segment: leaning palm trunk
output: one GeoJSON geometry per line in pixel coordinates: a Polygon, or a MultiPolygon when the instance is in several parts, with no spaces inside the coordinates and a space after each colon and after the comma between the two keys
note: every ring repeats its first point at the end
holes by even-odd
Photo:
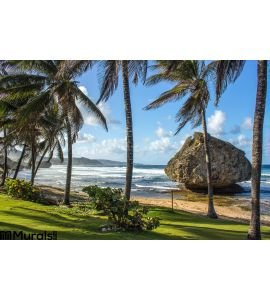
{"type": "Polygon", "coordinates": [[[47,146],[42,155],[36,167],[35,172],[35,176],[36,176],[38,169],[39,169],[42,162],[45,156],[49,149],[49,146],[47,146]]]}
{"type": "Polygon", "coordinates": [[[129,82],[128,65],[128,61],[123,61],[122,64],[123,89],[124,93],[125,114],[126,116],[126,123],[127,145],[127,160],[126,175],[125,192],[125,196],[127,200],[130,200],[131,188],[132,183],[133,165],[133,134],[132,117],[132,113],[130,97],[129,82]]]}
{"type": "Polygon", "coordinates": [[[203,130],[204,144],[206,163],[207,175],[208,195],[208,211],[207,216],[211,218],[217,218],[217,215],[215,211],[213,199],[213,188],[212,183],[211,164],[211,159],[209,150],[208,139],[207,127],[205,117],[205,109],[202,109],[202,113],[201,111],[202,117],[202,124],[203,130]]]}
{"type": "Polygon", "coordinates": [[[34,185],[35,173],[36,157],[36,150],[35,143],[32,143],[31,152],[31,185],[34,185]]]}
{"type": "Polygon", "coordinates": [[[5,182],[7,175],[8,168],[7,163],[7,157],[8,159],[7,151],[7,147],[6,138],[7,134],[6,132],[6,128],[4,128],[4,158],[3,173],[1,185],[4,185],[5,183],[5,182]]]}
{"type": "Polygon", "coordinates": [[[22,161],[24,157],[26,149],[26,145],[24,145],[22,150],[21,155],[17,164],[17,166],[15,172],[13,176],[13,179],[16,179],[20,169],[22,161]]]}
{"type": "Polygon", "coordinates": [[[66,119],[67,137],[68,151],[67,170],[66,180],[65,193],[64,198],[64,202],[66,205],[70,205],[70,191],[71,185],[72,167],[72,137],[70,121],[69,120],[67,116],[66,119]]]}
{"type": "Polygon", "coordinates": [[[257,86],[257,90],[255,112],[254,118],[253,133],[252,158],[252,167],[251,190],[252,199],[251,204],[252,208],[251,211],[251,215],[250,226],[248,234],[248,239],[261,239],[260,224],[260,183],[261,175],[262,155],[263,133],[263,125],[264,119],[266,98],[267,88],[267,61],[258,61],[257,72],[258,79],[257,86]]]}

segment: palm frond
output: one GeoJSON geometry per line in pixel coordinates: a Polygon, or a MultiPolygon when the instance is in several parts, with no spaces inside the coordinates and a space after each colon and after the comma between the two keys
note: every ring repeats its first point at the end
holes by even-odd
{"type": "Polygon", "coordinates": [[[103,114],[100,110],[97,105],[95,105],[93,101],[87,96],[78,88],[76,87],[74,90],[74,92],[76,96],[78,101],[82,103],[87,110],[93,114],[104,128],[108,131],[108,129],[106,119],[103,114]]]}
{"type": "Polygon", "coordinates": [[[218,60],[220,61],[215,61],[211,63],[210,67],[215,68],[216,76],[216,99],[215,104],[217,104],[222,94],[230,83],[234,83],[240,75],[243,69],[245,64],[245,60],[218,60]]]}
{"type": "Polygon", "coordinates": [[[64,161],[64,156],[62,147],[59,141],[57,141],[56,146],[57,151],[57,155],[61,162],[62,164],[64,161]]]}
{"type": "Polygon", "coordinates": [[[105,61],[101,61],[99,65],[99,74],[98,72],[99,79],[101,83],[100,94],[99,101],[98,99],[97,104],[102,101],[107,101],[108,99],[114,92],[117,89],[118,85],[119,66],[120,62],[119,61],[111,60],[107,60],[105,61]]]}
{"type": "Polygon", "coordinates": [[[154,101],[148,105],[143,109],[147,110],[154,109],[158,108],[163,105],[169,102],[178,100],[179,99],[185,96],[189,91],[189,85],[184,83],[182,83],[182,84],[174,86],[173,88],[169,90],[164,92],[154,101]]]}
{"type": "Polygon", "coordinates": [[[148,62],[147,60],[129,60],[128,63],[128,68],[129,74],[132,78],[133,76],[133,82],[135,85],[137,84],[139,79],[141,79],[144,84],[147,76],[148,62]]]}
{"type": "Polygon", "coordinates": [[[59,69],[57,73],[56,78],[67,78],[71,79],[81,75],[82,74],[92,67],[96,62],[97,61],[89,60],[64,60],[66,61],[61,61],[61,63],[59,65],[59,69]]]}

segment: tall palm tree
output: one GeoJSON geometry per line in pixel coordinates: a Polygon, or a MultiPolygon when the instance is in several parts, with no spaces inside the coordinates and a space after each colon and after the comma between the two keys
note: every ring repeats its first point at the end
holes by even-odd
{"type": "Polygon", "coordinates": [[[107,101],[117,88],[120,75],[121,75],[122,79],[123,94],[125,111],[126,121],[126,128],[127,150],[127,158],[125,190],[125,198],[130,201],[131,188],[132,184],[133,164],[133,149],[134,145],[133,140],[133,131],[132,110],[130,92],[130,78],[133,79],[133,83],[136,84],[138,83],[138,79],[141,78],[143,82],[145,81],[147,72],[147,61],[141,60],[110,60],[106,61],[102,61],[100,65],[100,69],[101,87],[100,97],[97,103],[101,101],[107,101]]]}
{"type": "MultiPolygon", "coordinates": [[[[92,100],[81,91],[76,80],[79,76],[92,66],[91,61],[67,61],[45,60],[36,60],[32,61],[9,61],[5,63],[11,68],[14,67],[22,72],[5,76],[0,79],[0,90],[3,86],[6,94],[9,101],[15,100],[23,96],[30,96],[27,102],[20,111],[20,118],[27,120],[32,113],[41,114],[51,106],[57,103],[61,109],[64,116],[63,123],[66,129],[68,152],[66,184],[65,188],[64,203],[70,205],[70,192],[72,168],[72,145],[76,140],[78,133],[83,124],[83,117],[77,105],[77,101],[83,104],[86,109],[94,115],[107,131],[107,126],[106,121],[102,113],[92,100]],[[33,91],[37,93],[32,96],[33,91]]],[[[32,151],[32,171],[35,172],[35,151],[32,151]]],[[[34,143],[31,147],[35,148],[34,143]]]]}
{"type": "Polygon", "coordinates": [[[185,101],[179,110],[176,116],[176,119],[179,124],[175,134],[178,134],[183,127],[189,122],[191,122],[194,128],[202,123],[204,142],[206,168],[208,191],[208,210],[207,215],[211,218],[217,218],[214,206],[211,170],[211,158],[209,150],[209,136],[207,132],[207,127],[205,117],[205,112],[210,98],[210,94],[208,85],[212,75],[212,69],[207,66],[204,61],[186,60],[188,61],[157,61],[157,64],[152,67],[159,72],[149,77],[146,84],[151,85],[164,81],[171,82],[175,84],[170,90],[164,92],[154,101],[145,108],[146,110],[159,108],[161,106],[169,102],[184,99],[185,101]]]}
{"type": "MultiPolygon", "coordinates": [[[[267,60],[259,60],[257,63],[257,88],[255,109],[253,127],[252,159],[251,197],[252,195],[251,206],[252,204],[250,224],[248,234],[248,239],[261,239],[260,220],[260,185],[261,175],[262,155],[263,133],[263,125],[264,121],[267,87],[267,60]]],[[[234,60],[230,61],[214,61],[212,64],[216,70],[216,88],[217,102],[222,92],[226,89],[227,85],[237,80],[243,69],[245,61],[239,61],[234,60]]]]}
{"type": "Polygon", "coordinates": [[[8,166],[7,158],[8,160],[7,145],[7,141],[6,143],[7,137],[7,130],[5,126],[3,128],[3,143],[2,141],[3,147],[3,172],[1,181],[0,186],[2,186],[6,183],[5,182],[7,176],[8,166]]]}
{"type": "MultiPolygon", "coordinates": [[[[8,156],[7,151],[7,140],[6,142],[7,136],[7,130],[5,125],[1,125],[3,132],[3,143],[2,141],[3,147],[3,154],[4,152],[3,161],[3,170],[2,179],[0,184],[2,187],[5,183],[6,178],[7,174],[7,160],[8,156]]],[[[0,109],[0,116],[1,120],[4,120],[5,118],[6,113],[6,109],[1,106],[0,109]]],[[[5,67],[0,64],[0,76],[4,76],[8,74],[7,73],[5,67]]]]}
{"type": "Polygon", "coordinates": [[[20,170],[21,166],[27,150],[27,145],[25,144],[21,145],[23,146],[18,162],[13,175],[13,179],[16,179],[20,170]]]}
{"type": "Polygon", "coordinates": [[[258,62],[257,79],[258,77],[256,100],[255,110],[254,117],[253,134],[252,155],[252,177],[251,181],[252,189],[252,203],[251,201],[252,206],[251,215],[250,226],[248,234],[248,239],[261,239],[260,226],[260,187],[261,177],[262,155],[263,133],[263,129],[265,110],[266,101],[267,85],[267,61],[260,60],[258,62]]]}
{"type": "Polygon", "coordinates": [[[39,145],[41,153],[41,155],[36,167],[34,175],[35,177],[43,161],[46,154],[50,153],[49,156],[52,157],[55,149],[59,158],[62,163],[64,160],[63,150],[62,148],[65,144],[65,140],[64,135],[65,129],[64,125],[62,121],[63,117],[59,112],[59,109],[56,104],[52,109],[48,110],[43,118],[42,131],[42,137],[43,139],[39,145]]]}

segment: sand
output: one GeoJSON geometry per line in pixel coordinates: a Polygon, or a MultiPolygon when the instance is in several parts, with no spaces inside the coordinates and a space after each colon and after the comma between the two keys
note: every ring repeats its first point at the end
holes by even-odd
{"type": "MultiPolygon", "coordinates": [[[[245,223],[249,223],[251,214],[250,207],[250,201],[249,201],[228,196],[215,196],[215,208],[219,218],[240,221],[245,223]]],[[[187,198],[186,194],[184,197],[174,196],[173,206],[175,210],[181,210],[193,213],[200,215],[207,215],[207,197],[190,193],[187,198]]],[[[159,199],[143,197],[134,197],[134,199],[145,205],[167,207],[172,209],[172,203],[170,194],[169,196],[159,199]]],[[[262,203],[262,207],[264,212],[261,216],[261,223],[265,225],[270,225],[270,205],[262,203]]]]}
{"type": "MultiPolygon", "coordinates": [[[[245,223],[249,223],[251,213],[250,210],[250,199],[236,198],[238,197],[216,195],[214,198],[215,208],[219,218],[240,221],[245,223]]],[[[207,215],[207,205],[208,201],[206,195],[184,191],[179,191],[174,193],[174,204],[173,206],[175,210],[181,210],[201,215],[207,215]]],[[[131,199],[138,201],[144,205],[165,207],[172,208],[171,194],[167,193],[159,197],[151,197],[135,196],[131,199]]],[[[44,195],[53,202],[58,203],[62,201],[63,199],[64,192],[62,188],[57,188],[43,185],[39,185],[44,195]]],[[[262,202],[261,207],[262,214],[261,215],[261,223],[265,225],[270,225],[270,203],[262,202]]],[[[71,191],[71,202],[84,201],[88,199],[88,196],[82,192],[71,191]]]]}

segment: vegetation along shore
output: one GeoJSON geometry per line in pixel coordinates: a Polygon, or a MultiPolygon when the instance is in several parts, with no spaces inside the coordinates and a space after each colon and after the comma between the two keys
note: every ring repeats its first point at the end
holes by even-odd
{"type": "MultiPolygon", "coordinates": [[[[105,60],[101,61],[85,60],[1,60],[0,65],[0,175],[0,230],[22,230],[29,232],[46,230],[57,231],[59,239],[252,239],[270,239],[270,206],[261,195],[265,192],[263,182],[267,185],[268,173],[261,173],[268,167],[262,165],[263,160],[264,121],[266,113],[268,70],[268,61],[256,60],[256,94],[253,105],[254,117],[249,123],[252,133],[250,162],[245,152],[228,141],[222,141],[219,135],[212,136],[213,128],[206,117],[211,103],[216,107],[222,103],[224,92],[238,81],[247,64],[244,60],[160,60],[156,61],[136,60],[105,60]],[[141,85],[157,90],[158,96],[141,109],[146,115],[155,114],[151,110],[166,109],[171,102],[177,102],[177,111],[174,110],[176,127],[166,133],[160,126],[155,134],[161,139],[150,144],[150,150],[170,149],[174,151],[173,157],[167,157],[168,164],[164,167],[135,163],[138,150],[136,143],[136,129],[152,125],[142,118],[139,124],[133,122],[134,107],[139,105],[137,90],[141,85]],[[111,146],[112,153],[125,154],[125,159],[121,162],[111,159],[110,154],[100,159],[89,157],[74,157],[75,146],[86,141],[96,143],[91,131],[82,133],[85,122],[89,128],[99,126],[109,134],[118,123],[104,107],[116,95],[121,100],[125,123],[125,137],[121,141],[113,139],[101,143],[100,148],[105,150],[111,146]],[[84,76],[92,72],[93,68],[98,69],[99,93],[94,100],[80,84],[80,80],[86,80],[84,76]],[[188,126],[193,130],[200,126],[201,132],[193,132],[178,145],[170,144],[172,136],[183,132],[188,126]],[[145,197],[141,190],[165,189],[159,197],[145,197]],[[242,198],[236,195],[247,192],[246,185],[249,181],[250,197],[242,198]]],[[[230,131],[239,132],[239,127],[230,131]]]]}

